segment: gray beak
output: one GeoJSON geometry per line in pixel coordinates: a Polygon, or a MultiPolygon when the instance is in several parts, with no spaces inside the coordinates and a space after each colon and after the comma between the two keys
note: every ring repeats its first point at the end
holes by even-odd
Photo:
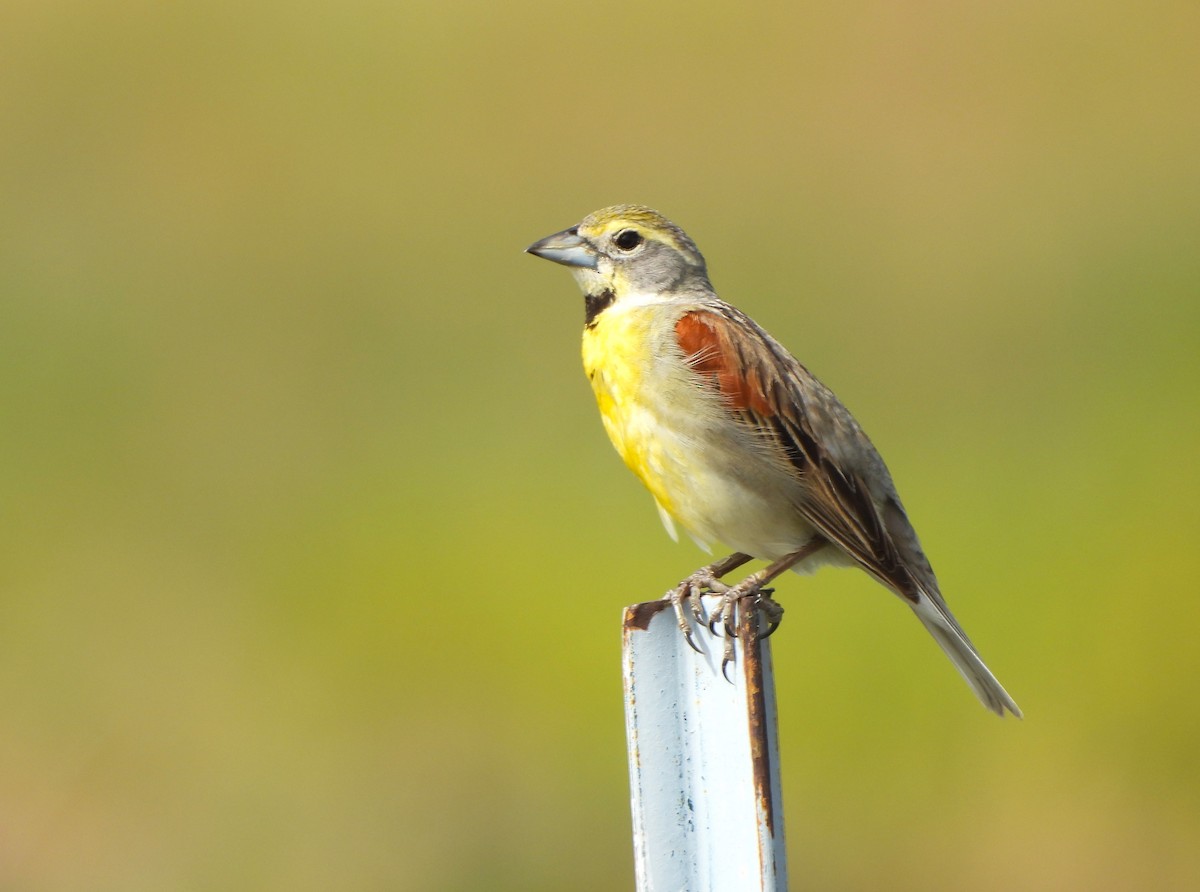
{"type": "Polygon", "coordinates": [[[597,257],[573,227],[542,239],[527,247],[526,252],[557,263],[572,267],[596,269],[597,257]]]}

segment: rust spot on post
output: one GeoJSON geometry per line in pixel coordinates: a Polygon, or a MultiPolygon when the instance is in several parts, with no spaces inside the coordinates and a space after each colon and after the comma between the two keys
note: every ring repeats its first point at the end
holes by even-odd
{"type": "Polygon", "coordinates": [[[639,603],[625,607],[624,628],[628,630],[646,631],[653,617],[666,608],[670,606],[669,602],[664,600],[639,603]]]}
{"type": "Polygon", "coordinates": [[[758,637],[759,610],[754,609],[742,612],[739,621],[738,635],[742,653],[744,677],[749,705],[748,717],[754,790],[769,833],[774,838],[775,834],[771,777],[770,750],[768,735],[768,721],[762,671],[761,644],[758,637]]]}

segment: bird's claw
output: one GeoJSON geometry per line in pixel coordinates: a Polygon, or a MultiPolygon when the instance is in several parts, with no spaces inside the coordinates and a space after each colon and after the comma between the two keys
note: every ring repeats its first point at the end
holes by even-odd
{"type": "Polygon", "coordinates": [[[735,684],[734,680],[728,675],[727,668],[735,662],[733,656],[723,657],[721,669],[722,674],[726,681],[731,684],[735,684]]]}
{"type": "Polygon", "coordinates": [[[677,625],[689,646],[698,653],[704,652],[694,639],[692,630],[693,623],[706,624],[701,598],[715,580],[711,575],[702,570],[689,577],[667,593],[665,597],[671,604],[676,616],[677,625]]]}
{"type": "Polygon", "coordinates": [[[763,589],[756,604],[762,612],[762,616],[766,624],[766,628],[758,633],[758,639],[762,640],[771,636],[780,626],[783,618],[784,608],[769,596],[774,593],[774,589],[763,589]]]}

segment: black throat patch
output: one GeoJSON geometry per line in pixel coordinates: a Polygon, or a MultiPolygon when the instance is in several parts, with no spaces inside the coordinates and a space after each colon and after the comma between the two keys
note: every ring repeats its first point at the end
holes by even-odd
{"type": "Polygon", "coordinates": [[[597,294],[585,294],[585,327],[589,329],[595,327],[597,316],[613,304],[615,300],[615,293],[611,290],[606,290],[597,294]]]}

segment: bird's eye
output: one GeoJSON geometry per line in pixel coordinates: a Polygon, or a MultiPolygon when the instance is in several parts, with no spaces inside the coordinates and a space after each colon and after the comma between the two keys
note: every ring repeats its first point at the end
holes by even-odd
{"type": "Polygon", "coordinates": [[[631,251],[643,242],[643,237],[636,229],[624,229],[617,233],[614,238],[614,242],[618,248],[624,251],[631,251]]]}

